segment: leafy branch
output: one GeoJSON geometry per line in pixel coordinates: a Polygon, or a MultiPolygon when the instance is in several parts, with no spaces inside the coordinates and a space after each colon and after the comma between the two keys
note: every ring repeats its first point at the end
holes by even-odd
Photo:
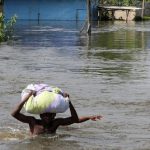
{"type": "Polygon", "coordinates": [[[12,16],[10,20],[6,21],[5,22],[5,18],[3,14],[0,18],[0,42],[8,41],[8,40],[12,39],[12,38],[14,31],[14,26],[16,22],[17,16],[16,15],[12,16]]]}

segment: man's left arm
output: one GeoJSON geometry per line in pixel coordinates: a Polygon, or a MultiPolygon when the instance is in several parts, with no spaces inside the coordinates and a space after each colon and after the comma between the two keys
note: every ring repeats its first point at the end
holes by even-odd
{"type": "Polygon", "coordinates": [[[74,123],[81,123],[89,120],[96,121],[101,119],[103,117],[99,115],[92,116],[78,117],[77,113],[74,107],[71,102],[72,101],[69,101],[69,105],[71,114],[71,117],[65,118],[60,118],[56,119],[57,124],[60,125],[65,126],[66,125],[70,125],[74,123]]]}

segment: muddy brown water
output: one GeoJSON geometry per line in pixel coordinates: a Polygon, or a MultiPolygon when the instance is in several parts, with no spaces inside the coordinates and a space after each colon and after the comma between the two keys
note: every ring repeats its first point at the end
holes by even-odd
{"type": "MultiPolygon", "coordinates": [[[[8,43],[4,43],[0,45],[0,107],[1,105],[0,114],[0,149],[5,150],[14,149],[12,150],[28,149],[33,150],[37,149],[74,150],[78,149],[81,150],[143,150],[150,149],[150,22],[103,22],[94,24],[91,37],[89,37],[84,33],[79,32],[83,23],[71,22],[60,22],[54,21],[52,22],[46,22],[39,25],[35,22],[18,22],[15,29],[15,40],[8,43]],[[90,121],[80,124],[76,124],[66,127],[60,127],[55,135],[42,135],[37,137],[31,138],[28,132],[28,125],[19,122],[10,116],[11,111],[20,100],[20,92],[26,85],[32,83],[45,83],[57,86],[70,93],[72,101],[79,115],[79,116],[100,114],[105,117],[100,121],[94,122],[90,121]]],[[[69,111],[63,114],[57,116],[66,117],[70,115],[69,111]]]]}

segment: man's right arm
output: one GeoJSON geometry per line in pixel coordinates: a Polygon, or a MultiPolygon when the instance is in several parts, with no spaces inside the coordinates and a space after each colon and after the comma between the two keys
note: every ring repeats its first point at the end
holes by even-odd
{"type": "Polygon", "coordinates": [[[18,104],[12,112],[11,115],[18,120],[24,123],[31,123],[33,121],[34,117],[23,115],[25,114],[20,113],[20,112],[22,108],[25,103],[33,93],[32,91],[18,104]]]}

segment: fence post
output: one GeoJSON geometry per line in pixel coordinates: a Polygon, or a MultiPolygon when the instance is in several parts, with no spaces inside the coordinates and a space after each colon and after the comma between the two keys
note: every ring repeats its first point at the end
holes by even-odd
{"type": "Polygon", "coordinates": [[[91,34],[91,0],[87,0],[87,33],[90,34],[91,34]]]}
{"type": "Polygon", "coordinates": [[[143,20],[144,14],[145,4],[145,0],[143,0],[142,3],[142,9],[141,16],[143,20]]]}

